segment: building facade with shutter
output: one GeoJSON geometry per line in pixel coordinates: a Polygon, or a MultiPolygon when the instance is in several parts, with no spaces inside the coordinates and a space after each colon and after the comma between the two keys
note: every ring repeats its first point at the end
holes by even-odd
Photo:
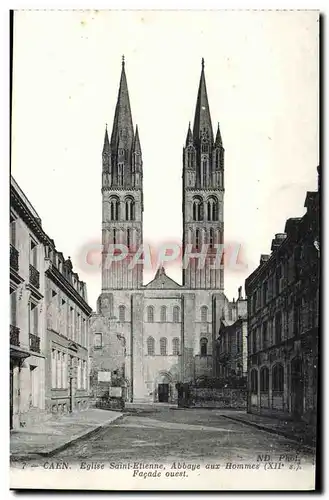
{"type": "Polygon", "coordinates": [[[70,259],[65,260],[62,254],[57,251],[54,242],[43,229],[41,219],[15,180],[11,177],[10,204],[10,398],[10,429],[16,429],[28,426],[46,418],[53,412],[73,411],[88,406],[88,343],[89,319],[92,310],[87,303],[86,286],[73,271],[70,259]]]}
{"type": "Polygon", "coordinates": [[[203,266],[198,266],[198,259],[188,259],[188,265],[182,270],[182,285],[167,276],[164,267],[160,264],[153,281],[143,285],[143,263],[136,263],[143,240],[143,215],[144,211],[142,151],[138,127],[133,128],[125,65],[123,60],[118,95],[111,136],[106,127],[102,157],[102,290],[97,305],[96,326],[91,340],[97,351],[97,359],[93,363],[95,371],[110,360],[105,344],[103,350],[99,343],[111,334],[108,330],[110,318],[113,337],[117,334],[123,337],[125,354],[124,373],[127,389],[127,396],[130,401],[173,402],[177,399],[177,382],[190,382],[200,377],[213,377],[215,373],[215,358],[216,322],[228,312],[228,301],[224,294],[224,271],[221,261],[215,266],[216,246],[224,243],[223,209],[224,205],[224,149],[219,125],[214,135],[210,114],[203,61],[195,111],[193,129],[189,125],[183,152],[182,184],[183,244],[183,260],[190,252],[200,255],[203,243],[208,246],[203,266]],[[109,261],[113,246],[128,248],[126,258],[117,262],[109,261]]]}
{"type": "Polygon", "coordinates": [[[317,404],[319,306],[319,286],[320,266],[319,243],[320,239],[319,228],[319,191],[307,193],[305,202],[306,212],[303,217],[288,219],[285,226],[285,233],[276,234],[272,242],[271,255],[262,255],[257,269],[247,278],[245,285],[248,302],[248,369],[249,383],[248,408],[249,412],[281,417],[301,418],[315,424],[317,404]]]}
{"type": "Polygon", "coordinates": [[[32,423],[44,418],[46,413],[45,400],[45,361],[47,349],[46,342],[45,264],[44,246],[51,242],[41,227],[41,219],[15,180],[11,177],[10,198],[10,363],[10,429],[16,429],[28,426],[32,423]]]}
{"type": "Polygon", "coordinates": [[[63,254],[52,245],[46,248],[46,300],[47,312],[46,316],[47,326],[46,384],[46,407],[49,412],[59,414],[82,410],[89,407],[89,319],[92,311],[87,302],[87,293],[86,284],[80,280],[78,274],[74,272],[70,257],[64,259],[63,254]]]}

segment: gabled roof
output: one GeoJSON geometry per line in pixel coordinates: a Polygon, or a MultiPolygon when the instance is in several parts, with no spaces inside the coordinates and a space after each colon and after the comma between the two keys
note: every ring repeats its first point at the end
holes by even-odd
{"type": "Polygon", "coordinates": [[[181,288],[181,285],[180,285],[171,278],[167,276],[164,267],[160,267],[157,271],[154,279],[147,284],[146,283],[145,288],[160,289],[173,289],[181,288]]]}

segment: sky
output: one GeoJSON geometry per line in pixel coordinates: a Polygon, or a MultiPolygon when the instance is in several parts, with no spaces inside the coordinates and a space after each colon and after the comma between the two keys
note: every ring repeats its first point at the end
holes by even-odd
{"type": "MultiPolygon", "coordinates": [[[[143,156],[144,191],[144,240],[156,246],[165,242],[180,241],[182,232],[182,151],[189,122],[193,120],[201,68],[201,57],[205,58],[205,71],[209,102],[214,131],[219,121],[225,150],[225,191],[224,214],[225,242],[241,245],[244,266],[241,270],[225,269],[225,293],[229,299],[236,297],[238,288],[258,265],[260,254],[269,253],[273,234],[283,232],[286,218],[303,216],[306,191],[316,189],[319,158],[319,134],[318,13],[313,11],[20,11],[15,13],[14,38],[12,131],[12,155],[11,172],[41,217],[44,229],[55,241],[57,250],[71,257],[75,271],[87,283],[89,304],[94,308],[101,289],[100,270],[95,259],[90,263],[90,254],[99,250],[101,234],[101,156],[106,122],[112,127],[121,69],[121,57],[125,55],[127,79],[134,125],[138,124],[143,156]]],[[[181,271],[177,265],[167,266],[167,273],[181,283],[181,271]]],[[[144,282],[151,280],[156,270],[144,272],[144,282]]]]}

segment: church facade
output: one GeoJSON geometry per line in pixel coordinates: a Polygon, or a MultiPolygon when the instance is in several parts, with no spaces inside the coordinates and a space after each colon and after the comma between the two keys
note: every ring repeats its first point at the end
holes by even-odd
{"type": "Polygon", "coordinates": [[[106,128],[102,158],[102,291],[97,303],[97,312],[92,321],[91,331],[95,339],[98,333],[97,362],[93,370],[104,369],[108,352],[106,346],[114,335],[123,340],[123,356],[122,371],[126,382],[128,400],[136,402],[175,402],[177,398],[176,383],[189,382],[204,376],[216,376],[215,355],[218,322],[228,312],[229,304],[224,294],[224,272],[222,263],[216,263],[216,250],[224,241],[223,209],[224,205],[224,151],[219,125],[215,136],[212,125],[206,85],[203,59],[194,119],[193,128],[188,127],[182,165],[183,255],[182,284],[178,284],[166,274],[164,268],[160,266],[153,280],[147,284],[143,284],[143,264],[139,254],[143,244],[143,160],[138,128],[133,125],[124,60],[122,66],[118,96],[111,137],[106,128]],[[126,257],[117,261],[112,257],[124,248],[128,249],[126,257]],[[199,264],[201,253],[203,265],[199,264]]]}

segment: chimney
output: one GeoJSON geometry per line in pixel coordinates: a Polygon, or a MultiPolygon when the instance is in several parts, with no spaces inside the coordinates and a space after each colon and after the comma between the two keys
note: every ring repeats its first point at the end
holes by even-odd
{"type": "Polygon", "coordinates": [[[238,300],[243,300],[242,297],[242,287],[241,285],[238,289],[238,300]]]}
{"type": "Polygon", "coordinates": [[[276,235],[275,233],[275,237],[272,241],[271,250],[273,251],[277,249],[282,243],[286,237],[287,236],[286,233],[277,233],[276,235]]]}

